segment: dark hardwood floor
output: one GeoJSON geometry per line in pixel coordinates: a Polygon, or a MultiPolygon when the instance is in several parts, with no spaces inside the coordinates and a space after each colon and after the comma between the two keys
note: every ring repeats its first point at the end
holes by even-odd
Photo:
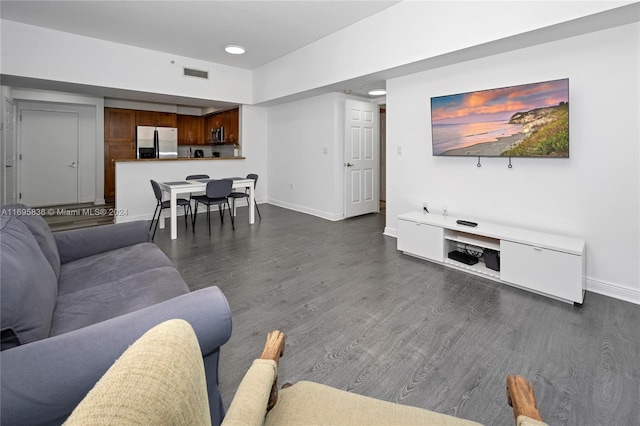
{"type": "Polygon", "coordinates": [[[157,232],[155,242],[172,260],[192,290],[214,285],[219,286],[228,298],[233,314],[233,334],[221,351],[220,380],[225,406],[229,405],[239,383],[254,358],[260,355],[267,331],[280,328],[287,336],[286,349],[279,368],[279,383],[310,380],[365,395],[466,418],[490,425],[514,425],[511,408],[506,403],[505,384],[507,374],[522,374],[534,383],[540,412],[549,425],[640,425],[640,306],[587,292],[583,306],[574,306],[398,253],[395,239],[383,235],[385,216],[376,214],[335,222],[265,204],[259,206],[263,217],[252,226],[247,225],[247,208],[239,208],[235,233],[227,219],[221,227],[218,215],[212,215],[212,236],[207,233],[205,216],[200,214],[194,235],[179,222],[178,240],[170,241],[168,228],[157,232]]]}
{"type": "Polygon", "coordinates": [[[45,211],[47,214],[43,216],[45,220],[49,225],[52,231],[58,231],[97,226],[113,223],[114,219],[113,215],[114,203],[97,205],[94,203],[79,203],[77,204],[68,204],[39,207],[38,210],[45,211]]]}

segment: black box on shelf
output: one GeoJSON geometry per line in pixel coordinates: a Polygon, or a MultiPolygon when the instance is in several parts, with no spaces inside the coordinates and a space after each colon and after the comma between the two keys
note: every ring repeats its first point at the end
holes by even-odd
{"type": "Polygon", "coordinates": [[[455,250],[448,253],[448,258],[469,265],[473,265],[477,263],[478,263],[478,258],[476,257],[460,251],[455,251],[455,250]]]}
{"type": "Polygon", "coordinates": [[[483,254],[486,267],[496,271],[500,271],[500,261],[499,252],[495,250],[489,249],[484,249],[484,254],[483,254]]]}

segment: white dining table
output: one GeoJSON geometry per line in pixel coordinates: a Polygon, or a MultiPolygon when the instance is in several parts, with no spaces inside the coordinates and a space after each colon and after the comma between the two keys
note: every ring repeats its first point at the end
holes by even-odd
{"type": "MultiPolygon", "coordinates": [[[[170,195],[170,221],[171,239],[177,239],[177,199],[179,194],[201,192],[206,190],[207,182],[213,179],[198,179],[196,180],[187,180],[167,182],[158,182],[161,189],[170,195]]],[[[235,177],[233,178],[223,178],[233,180],[232,189],[249,189],[249,198],[248,202],[249,212],[249,224],[255,224],[255,207],[254,180],[245,178],[235,177]]],[[[164,229],[164,215],[160,221],[160,228],[164,229]]],[[[232,214],[236,216],[235,206],[235,202],[232,214]]]]}

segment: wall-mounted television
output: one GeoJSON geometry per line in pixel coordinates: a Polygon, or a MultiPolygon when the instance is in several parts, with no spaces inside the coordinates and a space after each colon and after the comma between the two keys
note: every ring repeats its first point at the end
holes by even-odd
{"type": "Polygon", "coordinates": [[[432,145],[433,156],[512,157],[546,157],[569,158],[569,79],[556,80],[450,95],[431,98],[432,145]]]}

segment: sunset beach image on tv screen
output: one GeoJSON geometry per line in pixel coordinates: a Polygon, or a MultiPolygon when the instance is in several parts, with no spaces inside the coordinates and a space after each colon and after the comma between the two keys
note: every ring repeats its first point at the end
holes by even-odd
{"type": "Polygon", "coordinates": [[[517,157],[569,157],[569,94],[568,79],[556,80],[431,98],[432,139],[433,155],[440,156],[494,156],[517,157]]]}

